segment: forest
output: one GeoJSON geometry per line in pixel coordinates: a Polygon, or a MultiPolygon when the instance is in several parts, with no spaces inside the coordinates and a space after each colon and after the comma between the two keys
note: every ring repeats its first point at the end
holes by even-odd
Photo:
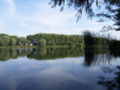
{"type": "Polygon", "coordinates": [[[0,47],[6,47],[10,46],[11,48],[11,46],[15,47],[19,46],[17,47],[75,47],[84,48],[86,45],[86,47],[93,46],[98,46],[102,48],[104,46],[108,46],[112,48],[113,47],[119,47],[120,43],[120,41],[119,40],[111,39],[103,37],[96,37],[98,36],[89,32],[84,32],[84,35],[70,35],[54,34],[45,34],[41,33],[33,35],[28,35],[26,38],[24,37],[11,36],[6,34],[0,34],[0,47]]]}
{"type": "Polygon", "coordinates": [[[20,47],[25,46],[33,46],[48,47],[55,47],[55,46],[59,47],[63,46],[64,47],[83,47],[83,36],[77,35],[67,35],[51,34],[45,34],[39,33],[41,34],[30,35],[25,38],[26,37],[9,36],[11,35],[4,34],[0,34],[0,46],[22,46],[20,47]]]}

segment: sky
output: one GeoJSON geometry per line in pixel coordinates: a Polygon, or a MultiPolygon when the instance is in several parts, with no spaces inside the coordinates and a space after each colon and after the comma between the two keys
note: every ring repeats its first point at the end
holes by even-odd
{"type": "MultiPolygon", "coordinates": [[[[11,35],[24,36],[24,37],[31,34],[42,33],[47,33],[66,34],[74,34],[81,35],[84,31],[88,30],[94,32],[100,33],[100,31],[104,25],[111,25],[112,23],[111,21],[107,21],[102,23],[97,22],[97,20],[96,19],[92,20],[88,19],[84,14],[82,17],[79,21],[80,22],[76,22],[76,12],[74,9],[65,7],[63,11],[61,12],[59,7],[53,8],[51,8],[51,5],[49,5],[50,0],[0,0],[0,33],[3,33],[11,35]]],[[[119,38],[120,36],[120,32],[112,31],[113,32],[108,32],[108,33],[116,38],[119,38]]]]}

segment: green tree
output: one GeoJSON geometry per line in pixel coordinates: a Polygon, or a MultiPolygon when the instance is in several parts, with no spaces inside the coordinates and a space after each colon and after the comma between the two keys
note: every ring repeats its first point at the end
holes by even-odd
{"type": "Polygon", "coordinates": [[[10,41],[10,36],[5,34],[0,34],[0,46],[8,46],[10,41]]]}
{"type": "Polygon", "coordinates": [[[46,40],[44,39],[40,39],[38,42],[40,47],[46,47],[46,40]]]}
{"type": "Polygon", "coordinates": [[[43,42],[45,41],[47,47],[48,46],[53,46],[51,47],[56,46],[72,46],[72,45],[76,46],[80,46],[82,44],[80,43],[84,41],[83,40],[82,36],[76,35],[66,35],[52,34],[44,34],[40,33],[42,34],[38,34],[27,36],[27,39],[30,40],[33,45],[34,45],[35,42],[38,47],[38,45],[41,46],[41,42],[43,42]],[[41,41],[41,39],[45,39],[43,40],[41,41]],[[68,43],[69,42],[71,43],[68,43]]]}
{"type": "Polygon", "coordinates": [[[17,45],[23,46],[27,46],[29,43],[30,42],[26,39],[27,38],[21,37],[17,39],[17,45]]]}
{"type": "Polygon", "coordinates": [[[15,46],[17,42],[17,37],[16,36],[12,36],[10,37],[10,41],[9,45],[11,46],[15,46]]]}

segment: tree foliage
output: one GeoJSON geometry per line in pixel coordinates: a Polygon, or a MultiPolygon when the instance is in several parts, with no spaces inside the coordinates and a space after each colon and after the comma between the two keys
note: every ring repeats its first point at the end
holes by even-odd
{"type": "Polygon", "coordinates": [[[96,8],[100,9],[101,6],[106,5],[110,2],[114,1],[112,0],[51,0],[50,4],[52,4],[52,7],[60,6],[63,11],[64,6],[67,5],[69,7],[73,7],[76,11],[77,9],[78,15],[78,16],[82,16],[81,15],[84,10],[88,16],[91,17],[94,15],[93,4],[95,8],[96,5],[96,8]]]}
{"type": "Polygon", "coordinates": [[[35,42],[39,44],[35,44],[37,45],[41,46],[39,45],[46,46],[74,46],[81,47],[81,43],[83,43],[83,37],[79,35],[66,35],[52,34],[35,34],[37,35],[33,35],[27,36],[27,39],[31,41],[31,43],[33,43],[34,45],[35,42]]]}
{"type": "Polygon", "coordinates": [[[97,13],[97,16],[105,18],[107,18],[114,21],[114,25],[117,26],[113,29],[118,30],[120,30],[120,0],[108,0],[107,4],[105,6],[105,10],[106,11],[97,13]]]}
{"type": "Polygon", "coordinates": [[[0,34],[0,46],[32,46],[30,45],[35,46],[45,47],[47,46],[51,47],[58,46],[65,46],[70,47],[72,46],[81,47],[81,46],[83,43],[83,37],[79,35],[67,35],[51,34],[40,34],[30,35],[26,37],[28,38],[14,36],[10,36],[5,34],[0,34]]]}
{"type": "Polygon", "coordinates": [[[26,38],[22,37],[19,37],[17,40],[17,45],[23,46],[27,46],[29,42],[26,38]]]}
{"type": "Polygon", "coordinates": [[[86,15],[90,17],[96,16],[103,19],[108,18],[111,20],[112,20],[116,23],[114,24],[118,27],[115,27],[116,30],[120,30],[120,0],[51,0],[52,7],[56,7],[57,6],[61,7],[62,11],[65,5],[67,5],[69,7],[73,7],[77,12],[78,19],[80,18],[83,13],[84,10],[86,14],[86,15]]]}
{"type": "Polygon", "coordinates": [[[39,42],[38,43],[40,47],[46,47],[46,40],[45,39],[41,39],[37,41],[39,42]]]}
{"type": "Polygon", "coordinates": [[[1,34],[0,37],[0,46],[8,46],[10,41],[10,36],[5,34],[1,34]]]}
{"type": "Polygon", "coordinates": [[[15,46],[17,42],[17,37],[15,36],[11,36],[10,39],[9,45],[11,46],[15,46]]]}

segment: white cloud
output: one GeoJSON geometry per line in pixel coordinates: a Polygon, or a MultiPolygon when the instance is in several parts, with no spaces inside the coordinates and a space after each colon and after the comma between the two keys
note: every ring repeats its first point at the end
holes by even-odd
{"type": "MultiPolygon", "coordinates": [[[[104,24],[99,23],[92,20],[92,21],[87,19],[84,17],[83,16],[77,24],[75,16],[76,12],[68,9],[66,9],[62,12],[60,12],[60,9],[56,8],[51,9],[51,6],[47,4],[49,3],[44,1],[45,2],[40,1],[40,3],[33,2],[28,4],[27,3],[23,3],[25,4],[23,8],[23,6],[17,6],[18,4],[17,0],[16,1],[16,2],[13,0],[0,0],[0,2],[4,2],[2,7],[2,4],[0,7],[4,9],[3,10],[1,9],[0,10],[0,30],[1,31],[0,33],[4,33],[13,34],[20,36],[25,36],[29,34],[42,33],[49,33],[66,34],[81,34],[86,30],[92,31],[93,32],[97,32],[102,28],[104,24]],[[4,15],[1,14],[2,13],[4,13],[4,15]],[[27,7],[27,11],[26,9],[27,7]]],[[[113,33],[116,34],[118,33],[113,33]]]]}
{"type": "Polygon", "coordinates": [[[46,3],[39,3],[41,4],[37,4],[33,5],[36,7],[36,12],[33,12],[35,13],[31,16],[31,20],[34,22],[35,22],[46,25],[50,27],[61,27],[62,25],[62,27],[66,25],[67,21],[74,17],[75,15],[75,13],[73,12],[60,12],[59,10],[55,9],[51,9],[51,7],[46,3]]]}
{"type": "MultiPolygon", "coordinates": [[[[68,20],[72,17],[73,17],[73,14],[72,13],[68,14],[60,15],[56,14],[55,16],[55,14],[51,14],[50,16],[44,13],[45,16],[36,16],[36,15],[32,17],[32,21],[37,22],[37,23],[46,25],[50,27],[58,27],[65,26],[65,24],[67,21],[68,20]]],[[[55,13],[55,12],[54,11],[54,13],[55,13]]],[[[39,15],[40,15],[40,14],[39,13],[39,15]]]]}

